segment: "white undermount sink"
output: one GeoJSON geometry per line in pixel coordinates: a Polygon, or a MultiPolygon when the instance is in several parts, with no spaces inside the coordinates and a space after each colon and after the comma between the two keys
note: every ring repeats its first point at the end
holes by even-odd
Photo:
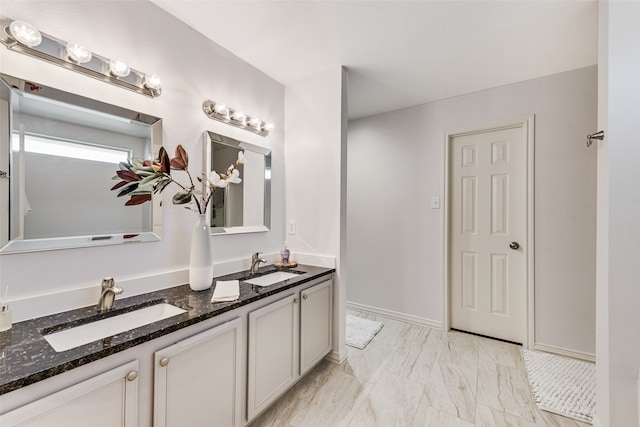
{"type": "Polygon", "coordinates": [[[160,303],[100,320],[85,324],[43,336],[53,348],[56,352],[61,352],[133,329],[153,323],[186,312],[186,310],[167,303],[160,303]]]}
{"type": "Polygon", "coordinates": [[[271,272],[258,277],[253,278],[248,280],[244,280],[244,284],[245,283],[258,286],[267,286],[293,278],[299,276],[300,273],[294,273],[282,271],[276,270],[278,271],[271,272]]]}

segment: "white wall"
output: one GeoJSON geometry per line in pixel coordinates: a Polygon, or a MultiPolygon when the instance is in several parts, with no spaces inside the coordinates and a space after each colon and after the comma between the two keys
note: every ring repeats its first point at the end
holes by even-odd
{"type": "Polygon", "coordinates": [[[609,1],[600,3],[599,62],[606,68],[600,79],[599,124],[605,132],[605,140],[599,144],[598,155],[598,285],[597,351],[597,400],[596,416],[599,424],[609,427],[640,425],[639,415],[638,374],[640,366],[640,287],[638,269],[640,254],[640,226],[638,222],[640,215],[640,123],[638,113],[638,101],[640,97],[640,57],[637,50],[640,45],[640,2],[609,1]]]}
{"type": "MultiPolygon", "coordinates": [[[[273,150],[272,199],[272,227],[270,232],[212,237],[215,262],[240,259],[248,264],[251,253],[256,251],[273,252],[278,250],[282,242],[284,218],[284,87],[147,1],[114,2],[110,1],[15,1],[2,3],[2,14],[10,18],[29,21],[44,32],[65,40],[78,41],[102,56],[121,58],[135,68],[160,75],[164,91],[160,97],[152,99],[6,49],[2,46],[0,72],[29,79],[54,87],[163,118],[163,138],[170,155],[179,143],[189,151],[191,170],[197,174],[202,170],[203,130],[209,130],[273,150]],[[218,101],[275,123],[275,130],[263,137],[208,119],[200,108],[205,98],[218,101]]],[[[10,285],[9,300],[27,301],[29,297],[87,288],[80,298],[63,297],[45,298],[46,303],[36,307],[40,314],[74,306],[96,304],[101,278],[111,275],[126,288],[123,297],[158,288],[186,282],[191,232],[198,215],[171,204],[172,189],[164,191],[164,238],[161,242],[144,243],[0,256],[0,285],[10,285]]],[[[14,318],[18,320],[26,314],[18,308],[35,305],[17,302],[14,306],[14,318]]],[[[218,268],[216,274],[225,273],[218,268]]]]}
{"type": "Polygon", "coordinates": [[[285,118],[286,205],[287,221],[296,221],[296,234],[286,236],[292,260],[299,261],[307,254],[324,255],[335,258],[337,272],[334,284],[334,357],[340,359],[344,358],[344,307],[346,282],[342,257],[347,255],[340,251],[344,236],[344,226],[341,222],[341,204],[343,192],[343,157],[346,140],[346,73],[341,67],[337,67],[286,87],[285,98],[285,118]]]}
{"type": "Polygon", "coordinates": [[[595,131],[597,74],[595,66],[431,103],[350,122],[348,149],[348,215],[347,220],[349,272],[348,302],[390,311],[419,322],[438,325],[443,322],[443,211],[430,209],[430,196],[443,196],[443,132],[518,116],[535,114],[535,265],[536,343],[592,355],[595,351],[595,196],[596,152],[585,147],[585,136],[595,131]]]}

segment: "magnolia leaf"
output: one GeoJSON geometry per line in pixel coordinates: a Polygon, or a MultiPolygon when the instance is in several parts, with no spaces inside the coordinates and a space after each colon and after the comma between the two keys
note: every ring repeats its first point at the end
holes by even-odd
{"type": "Polygon", "coordinates": [[[118,193],[117,197],[121,197],[128,194],[133,192],[134,191],[138,188],[138,183],[136,182],[137,183],[132,183],[129,185],[125,187],[118,193]]]}
{"type": "Polygon", "coordinates": [[[140,177],[135,173],[129,170],[119,170],[118,172],[117,170],[117,175],[123,180],[127,182],[132,182],[139,181],[140,177]]]}
{"type": "Polygon", "coordinates": [[[131,195],[130,199],[125,203],[125,206],[131,206],[141,204],[151,200],[152,198],[151,194],[149,193],[144,193],[140,194],[135,194],[131,195]]]}
{"type": "Polygon", "coordinates": [[[161,177],[158,176],[154,174],[153,174],[146,177],[140,181],[139,185],[140,187],[152,185],[159,181],[161,177]]]}
{"type": "Polygon", "coordinates": [[[181,144],[179,144],[176,149],[176,158],[177,158],[181,159],[185,166],[183,167],[186,169],[188,165],[188,154],[187,152],[181,144]]]}
{"type": "Polygon", "coordinates": [[[121,181],[119,182],[113,186],[110,190],[115,190],[119,188],[124,187],[122,186],[129,184],[125,181],[121,181]]]}
{"type": "Polygon", "coordinates": [[[161,147],[159,151],[160,172],[170,175],[170,160],[168,155],[164,147],[161,147]]]}
{"type": "Polygon", "coordinates": [[[185,204],[190,202],[192,198],[192,194],[189,192],[178,192],[172,197],[173,204],[185,204]]]}
{"type": "Polygon", "coordinates": [[[178,170],[185,170],[187,165],[186,165],[182,159],[175,157],[177,158],[172,158],[170,161],[171,168],[178,170]]]}
{"type": "Polygon", "coordinates": [[[159,181],[154,187],[154,192],[158,193],[163,191],[164,189],[171,181],[170,179],[166,179],[159,181]]]}

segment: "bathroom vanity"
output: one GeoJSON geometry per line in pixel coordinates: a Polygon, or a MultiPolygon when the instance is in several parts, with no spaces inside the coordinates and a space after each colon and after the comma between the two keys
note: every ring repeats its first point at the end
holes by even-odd
{"type": "MultiPolygon", "coordinates": [[[[128,426],[244,426],[267,408],[332,350],[333,269],[301,265],[296,268],[301,275],[267,286],[254,286],[241,281],[239,301],[211,303],[213,289],[196,293],[185,285],[127,298],[117,299],[115,310],[99,314],[93,306],[17,323],[8,331],[0,334],[0,425],[50,426],[57,425],[128,426]],[[135,311],[159,304],[169,304],[185,311],[162,320],[62,351],[56,351],[42,335],[135,311]]],[[[247,272],[217,277],[215,281],[240,279],[247,272]]],[[[274,267],[264,267],[258,274],[268,273],[274,267]]]]}

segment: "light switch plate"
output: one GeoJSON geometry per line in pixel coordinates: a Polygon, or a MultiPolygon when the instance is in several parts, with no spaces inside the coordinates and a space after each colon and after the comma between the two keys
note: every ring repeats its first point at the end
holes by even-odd
{"type": "Polygon", "coordinates": [[[431,199],[431,208],[434,209],[440,209],[440,197],[438,196],[432,196],[431,199]]]}
{"type": "Polygon", "coordinates": [[[288,225],[288,234],[291,235],[295,235],[296,233],[296,221],[294,220],[289,220],[288,225]]]}

